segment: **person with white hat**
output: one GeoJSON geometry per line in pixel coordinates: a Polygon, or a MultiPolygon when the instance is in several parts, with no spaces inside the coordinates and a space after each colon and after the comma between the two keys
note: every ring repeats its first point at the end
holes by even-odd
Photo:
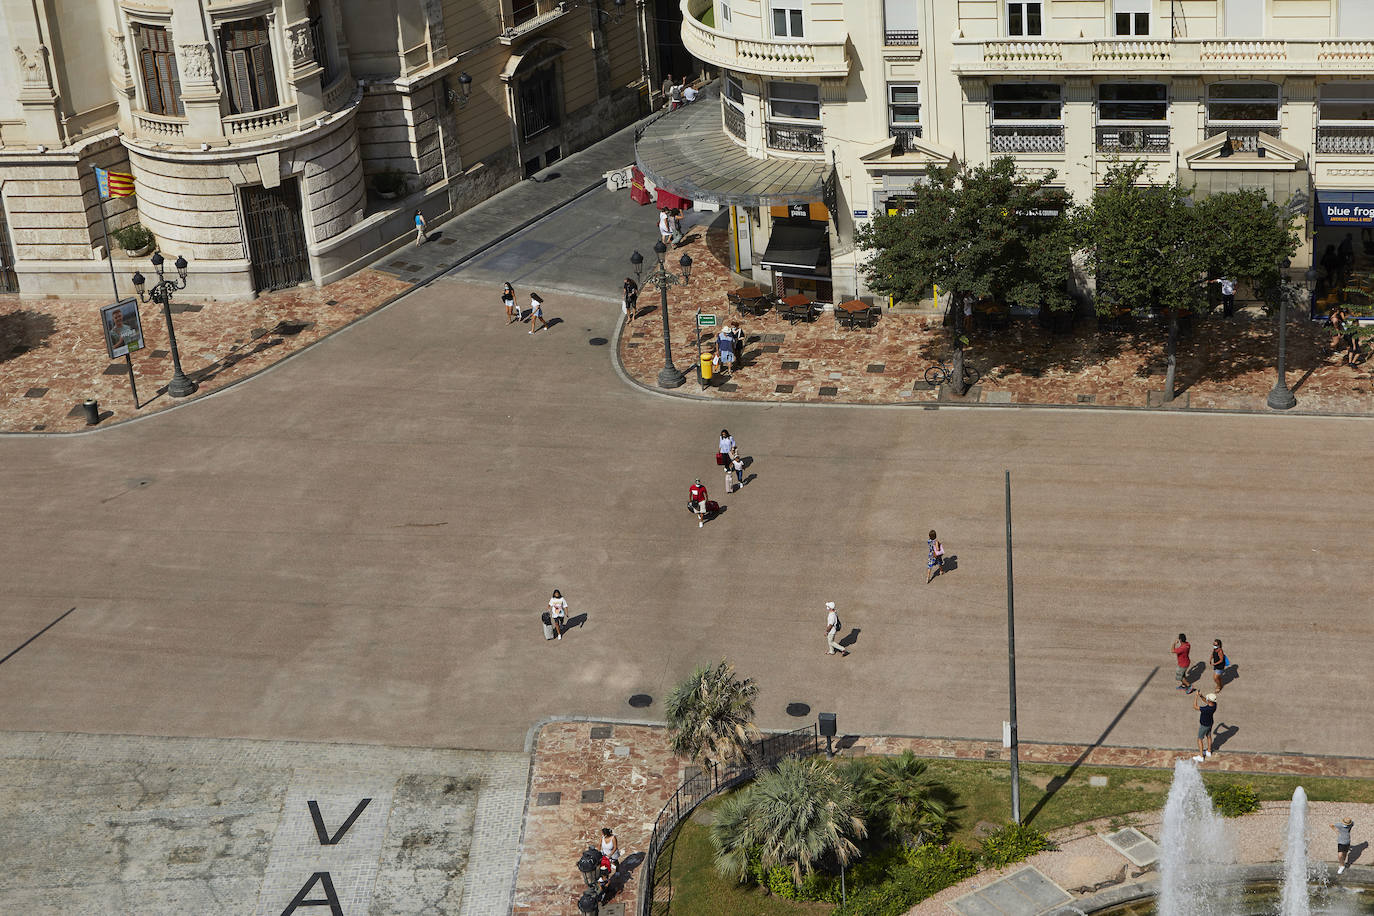
{"type": "Polygon", "coordinates": [[[1351,833],[1354,823],[1352,818],[1346,817],[1338,824],[1330,825],[1337,835],[1338,867],[1337,875],[1343,873],[1347,864],[1347,858],[1351,843],[1351,833]]]}
{"type": "Polygon", "coordinates": [[[1195,697],[1193,705],[1199,712],[1198,745],[1200,754],[1193,756],[1194,761],[1201,762],[1212,756],[1212,732],[1217,703],[1217,697],[1215,693],[1210,693],[1200,697],[1195,697]]]}
{"type": "Polygon", "coordinates": [[[838,652],[841,656],[846,656],[850,653],[837,641],[840,625],[834,601],[826,603],[827,617],[826,632],[827,654],[833,655],[838,652]]]}

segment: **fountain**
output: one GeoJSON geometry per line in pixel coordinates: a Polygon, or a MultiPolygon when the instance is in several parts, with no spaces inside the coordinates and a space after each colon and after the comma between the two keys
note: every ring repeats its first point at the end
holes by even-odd
{"type": "Polygon", "coordinates": [[[1229,834],[1221,817],[1215,812],[1197,766],[1190,758],[1176,761],[1173,780],[1164,811],[1160,840],[1158,916],[1225,916],[1237,912],[1231,904],[1233,890],[1226,878],[1228,870],[1235,862],[1229,834]]]}
{"type": "Polygon", "coordinates": [[[1304,789],[1300,786],[1295,789],[1291,804],[1284,849],[1284,867],[1280,915],[1285,916],[1310,916],[1311,907],[1309,898],[1306,823],[1307,796],[1304,789]]]}

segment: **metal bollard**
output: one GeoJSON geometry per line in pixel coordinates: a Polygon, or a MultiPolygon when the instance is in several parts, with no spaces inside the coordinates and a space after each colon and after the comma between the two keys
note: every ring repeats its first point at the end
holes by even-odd
{"type": "Polygon", "coordinates": [[[87,425],[96,425],[100,420],[98,402],[96,399],[86,399],[82,405],[85,415],[87,425]]]}

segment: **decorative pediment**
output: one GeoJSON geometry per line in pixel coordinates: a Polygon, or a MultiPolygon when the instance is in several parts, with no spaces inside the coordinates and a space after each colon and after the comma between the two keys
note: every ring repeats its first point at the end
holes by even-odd
{"type": "Polygon", "coordinates": [[[954,158],[956,153],[953,149],[919,137],[889,137],[866,148],[860,154],[860,159],[870,171],[923,170],[932,165],[948,165],[954,158]]]}
{"type": "Polygon", "coordinates": [[[1249,135],[1222,132],[1182,152],[1183,163],[1192,170],[1288,171],[1306,170],[1306,157],[1303,151],[1267,133],[1259,132],[1252,143],[1247,142],[1249,135]]]}

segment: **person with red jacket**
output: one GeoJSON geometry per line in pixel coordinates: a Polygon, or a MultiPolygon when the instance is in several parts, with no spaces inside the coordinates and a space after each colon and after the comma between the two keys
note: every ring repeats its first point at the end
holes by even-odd
{"type": "Polygon", "coordinates": [[[704,526],[704,521],[707,515],[708,492],[698,477],[689,490],[689,507],[697,516],[699,520],[699,528],[704,526]]]}

